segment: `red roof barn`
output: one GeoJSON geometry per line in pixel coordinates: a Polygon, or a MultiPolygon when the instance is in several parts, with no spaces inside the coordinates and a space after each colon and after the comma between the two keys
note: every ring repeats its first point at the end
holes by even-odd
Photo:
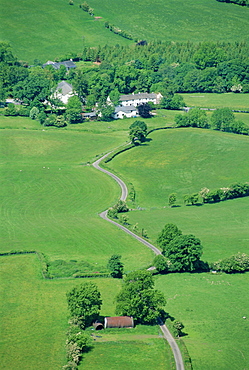
{"type": "Polygon", "coordinates": [[[126,316],[120,316],[116,317],[105,317],[104,323],[104,327],[107,328],[133,328],[134,326],[134,322],[132,317],[126,316]]]}

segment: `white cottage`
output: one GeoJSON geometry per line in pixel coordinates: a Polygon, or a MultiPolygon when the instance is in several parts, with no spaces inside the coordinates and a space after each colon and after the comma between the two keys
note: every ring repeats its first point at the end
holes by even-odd
{"type": "Polygon", "coordinates": [[[68,102],[68,100],[71,96],[76,95],[73,93],[73,89],[72,85],[65,81],[61,81],[57,86],[54,94],[55,98],[57,98],[63,102],[65,104],[69,103],[68,102]]]}
{"type": "Polygon", "coordinates": [[[138,116],[138,112],[137,108],[136,108],[132,105],[130,106],[121,106],[115,107],[114,115],[114,119],[121,119],[125,117],[128,118],[134,118],[138,116]]]}
{"type": "Polygon", "coordinates": [[[122,95],[121,95],[119,100],[120,102],[120,106],[132,106],[136,107],[141,104],[145,103],[152,102],[155,104],[159,104],[162,97],[162,94],[160,93],[138,93],[136,94],[132,93],[134,94],[122,95]]]}

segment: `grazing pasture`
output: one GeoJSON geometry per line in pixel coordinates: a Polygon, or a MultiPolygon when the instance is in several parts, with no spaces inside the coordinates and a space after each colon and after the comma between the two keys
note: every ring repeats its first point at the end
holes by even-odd
{"type": "Polygon", "coordinates": [[[248,341],[249,321],[249,300],[248,295],[249,273],[232,275],[220,274],[196,274],[184,273],[182,274],[171,274],[158,277],[156,281],[156,287],[165,293],[167,300],[167,312],[177,320],[181,321],[185,326],[183,332],[187,334],[183,339],[186,345],[191,358],[194,370],[203,370],[216,369],[223,370],[232,369],[239,370],[249,368],[249,345],[248,341]]]}
{"type": "Polygon", "coordinates": [[[235,110],[245,110],[249,111],[249,94],[223,93],[225,94],[207,93],[184,93],[180,94],[183,98],[186,106],[190,107],[211,108],[215,109],[222,108],[226,107],[235,110]]]}
{"type": "MultiPolygon", "coordinates": [[[[66,338],[66,333],[68,326],[67,322],[69,317],[67,308],[66,293],[83,280],[79,279],[70,279],[48,280],[42,279],[40,262],[36,255],[24,255],[4,256],[0,257],[1,295],[0,305],[1,319],[1,331],[0,350],[1,368],[11,370],[22,369],[29,370],[33,369],[42,370],[46,369],[51,370],[61,369],[66,362],[65,344],[66,338]]],[[[113,315],[115,308],[113,299],[120,287],[120,280],[116,279],[97,279],[95,278],[93,282],[97,284],[102,296],[103,302],[101,316],[113,315]]]]}
{"type": "Polygon", "coordinates": [[[244,159],[249,157],[249,140],[248,136],[239,135],[208,130],[191,128],[181,128],[177,129],[160,130],[152,133],[148,137],[151,141],[139,146],[116,157],[113,161],[108,163],[109,167],[122,174],[122,176],[134,185],[136,192],[136,205],[143,208],[152,207],[162,207],[168,205],[168,196],[172,193],[177,193],[178,200],[176,204],[183,205],[183,195],[195,193],[206,187],[212,190],[221,187],[226,187],[235,182],[244,182],[248,181],[248,162],[244,159]]]}
{"type": "Polygon", "coordinates": [[[1,207],[2,240],[1,251],[18,250],[36,250],[44,253],[53,260],[59,259],[85,261],[96,266],[96,272],[107,263],[108,258],[115,253],[122,255],[126,271],[147,266],[151,261],[153,254],[139,243],[113,226],[106,223],[97,214],[112,205],[118,200],[120,191],[119,187],[112,179],[97,171],[87,163],[97,156],[117,146],[117,144],[125,141],[124,133],[95,134],[73,131],[45,130],[1,130],[1,189],[3,200],[1,207]],[[136,259],[133,258],[136,250],[136,259]]]}
{"type": "Polygon", "coordinates": [[[230,4],[207,0],[197,0],[177,1],[173,0],[152,2],[148,0],[139,1],[127,0],[125,8],[123,6],[123,1],[119,0],[104,1],[100,0],[91,0],[87,3],[94,9],[94,15],[103,18],[97,20],[79,8],[81,1],[74,0],[74,5],[69,5],[69,1],[52,0],[36,1],[27,0],[20,2],[16,1],[10,5],[7,0],[1,0],[1,29],[0,40],[10,42],[18,58],[33,63],[34,59],[38,59],[43,62],[72,53],[80,53],[85,45],[93,47],[100,45],[115,44],[127,45],[133,42],[114,34],[104,27],[104,22],[108,21],[138,39],[171,41],[176,42],[224,41],[229,42],[239,42],[248,39],[249,33],[248,8],[230,4]]]}
{"type": "MultiPolygon", "coordinates": [[[[186,234],[192,234],[201,239],[203,246],[203,260],[212,262],[239,252],[248,253],[249,228],[248,215],[249,197],[217,203],[194,206],[184,206],[182,200],[183,194],[196,192],[206,185],[211,189],[228,185],[237,181],[248,182],[248,162],[244,159],[248,157],[248,137],[193,128],[157,131],[150,135],[152,141],[123,154],[107,164],[134,185],[136,192],[136,205],[140,208],[129,213],[129,221],[131,225],[137,224],[138,229],[145,228],[150,239],[155,243],[158,234],[166,223],[174,223],[186,234]],[[177,207],[168,208],[168,195],[173,192],[177,193],[177,207]]],[[[248,273],[231,275],[206,273],[199,274],[177,273],[156,277],[156,288],[164,292],[167,302],[166,310],[171,316],[185,325],[184,331],[187,335],[183,337],[195,370],[222,369],[245,369],[249,366],[248,348],[248,273]]]]}
{"type": "Polygon", "coordinates": [[[109,329],[99,332],[93,334],[95,341],[95,345],[92,351],[86,354],[79,369],[93,370],[101,367],[104,370],[116,370],[117,368],[122,370],[129,369],[147,369],[156,368],[160,370],[169,370],[174,368],[174,359],[170,348],[168,344],[164,339],[158,326],[151,326],[153,327],[139,325],[133,329],[109,329]]]}

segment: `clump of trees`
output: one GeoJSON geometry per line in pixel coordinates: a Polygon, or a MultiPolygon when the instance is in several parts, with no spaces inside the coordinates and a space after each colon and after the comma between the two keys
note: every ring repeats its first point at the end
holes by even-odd
{"type": "Polygon", "coordinates": [[[159,234],[157,240],[158,245],[161,247],[162,251],[163,257],[156,257],[155,265],[158,272],[176,271],[180,272],[187,271],[195,271],[199,269],[201,264],[200,258],[202,254],[202,247],[200,239],[191,234],[187,235],[183,235],[181,230],[174,224],[166,224],[163,229],[159,234]]]}
{"type": "Polygon", "coordinates": [[[87,327],[91,325],[98,317],[102,302],[100,293],[96,285],[91,282],[87,282],[75,287],[69,292],[67,294],[67,300],[71,318],[69,322],[70,326],[67,337],[67,341],[66,343],[68,363],[62,368],[67,369],[76,369],[82,357],[83,352],[88,351],[92,346],[92,341],[88,333],[83,330],[87,327]]]}
{"type": "Polygon", "coordinates": [[[127,39],[132,40],[133,38],[131,34],[123,30],[107,21],[104,24],[105,28],[109,29],[112,32],[118,35],[127,39]]]}
{"type": "Polygon", "coordinates": [[[164,314],[164,308],[166,301],[163,295],[160,291],[154,289],[154,284],[153,277],[150,271],[142,270],[129,273],[124,279],[124,285],[120,292],[116,298],[116,313],[119,315],[125,315],[132,316],[136,323],[147,324],[151,324],[156,323],[157,318],[163,314],[164,314]]]}
{"type": "Polygon", "coordinates": [[[92,16],[94,15],[94,9],[90,7],[86,1],[78,6],[84,11],[88,13],[92,16]]]}
{"type": "Polygon", "coordinates": [[[204,203],[213,203],[241,197],[249,196],[249,183],[235,183],[227,187],[221,188],[211,191],[209,189],[205,188],[201,190],[199,194],[200,194],[204,203]]]}

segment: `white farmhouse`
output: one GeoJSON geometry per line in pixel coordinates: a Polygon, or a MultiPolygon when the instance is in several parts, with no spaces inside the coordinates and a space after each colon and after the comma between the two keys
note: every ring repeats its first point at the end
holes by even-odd
{"type": "Polygon", "coordinates": [[[125,117],[128,118],[134,118],[138,116],[138,112],[137,108],[132,105],[130,106],[121,106],[115,107],[114,115],[114,119],[121,119],[125,117]]]}
{"type": "Polygon", "coordinates": [[[54,93],[54,97],[57,98],[65,104],[69,103],[68,102],[68,100],[71,96],[76,95],[73,93],[73,89],[72,85],[65,81],[61,81],[60,84],[59,82],[54,93]]]}
{"type": "Polygon", "coordinates": [[[132,93],[134,94],[122,95],[121,95],[119,100],[121,106],[134,106],[136,107],[141,104],[145,103],[152,102],[155,104],[159,104],[162,97],[162,94],[160,93],[138,93],[136,94],[132,93]]]}

